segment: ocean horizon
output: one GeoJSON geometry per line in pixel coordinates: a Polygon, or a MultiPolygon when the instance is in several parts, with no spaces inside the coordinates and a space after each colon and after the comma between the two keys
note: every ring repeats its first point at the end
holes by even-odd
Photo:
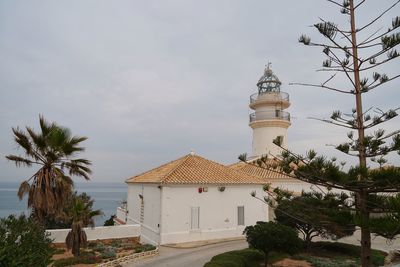
{"type": "MultiPolygon", "coordinates": [[[[127,197],[127,185],[123,182],[116,183],[114,182],[97,182],[90,181],[86,182],[75,182],[75,190],[80,193],[85,192],[93,198],[94,202],[94,209],[101,209],[104,215],[95,217],[95,226],[103,226],[105,220],[109,219],[111,215],[115,214],[117,208],[127,197]]],[[[12,214],[19,215],[23,213],[28,215],[29,211],[27,208],[27,197],[25,197],[21,200],[18,199],[17,193],[20,183],[11,181],[0,181],[0,218],[7,217],[12,214]]]]}

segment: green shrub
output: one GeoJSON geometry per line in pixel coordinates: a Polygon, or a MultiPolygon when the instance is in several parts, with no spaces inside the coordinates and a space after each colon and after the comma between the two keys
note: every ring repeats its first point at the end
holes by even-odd
{"type": "Polygon", "coordinates": [[[122,243],[122,241],[120,240],[113,240],[110,244],[111,246],[116,247],[116,248],[121,247],[122,243]]]}
{"type": "Polygon", "coordinates": [[[154,250],[157,248],[153,245],[149,244],[144,244],[140,246],[135,248],[135,251],[136,253],[148,251],[154,250]]]}
{"type": "Polygon", "coordinates": [[[104,222],[104,226],[113,226],[115,225],[114,220],[115,216],[116,217],[115,213],[114,215],[111,215],[109,219],[108,219],[104,222]]]}
{"type": "Polygon", "coordinates": [[[105,250],[106,247],[103,243],[99,242],[100,243],[95,243],[95,244],[92,248],[93,250],[98,252],[101,253],[105,250]]]}
{"type": "Polygon", "coordinates": [[[298,252],[302,248],[303,244],[298,235],[296,231],[289,227],[275,222],[265,222],[259,221],[253,226],[247,226],[244,231],[245,236],[246,234],[246,239],[249,244],[250,248],[257,249],[264,252],[265,256],[265,264],[267,265],[269,260],[270,252],[281,252],[291,254],[298,252]]]}
{"type": "MultiPolygon", "coordinates": [[[[317,242],[313,244],[315,245],[314,246],[320,249],[330,252],[339,253],[337,254],[345,255],[359,259],[361,251],[361,247],[360,246],[343,243],[337,242],[317,242]]],[[[384,259],[387,254],[385,252],[378,250],[372,250],[371,256],[372,262],[375,266],[382,266],[384,263],[384,259]]]]}
{"type": "Polygon", "coordinates": [[[34,222],[29,218],[24,215],[17,217],[11,214],[9,217],[0,219],[0,266],[14,267],[15,266],[30,266],[47,267],[51,262],[51,258],[55,250],[51,245],[51,240],[40,225],[34,222]]]}
{"type": "Polygon", "coordinates": [[[101,252],[101,257],[104,259],[116,258],[116,249],[114,247],[108,246],[101,252]]]}
{"type": "Polygon", "coordinates": [[[211,261],[205,264],[204,267],[257,267],[259,266],[258,262],[264,259],[264,254],[258,250],[250,249],[245,249],[243,250],[231,251],[214,256],[211,261]]]}
{"type": "Polygon", "coordinates": [[[372,260],[373,265],[378,266],[382,266],[384,265],[384,261],[386,256],[387,255],[381,252],[382,251],[372,250],[371,260],[372,260]]]}

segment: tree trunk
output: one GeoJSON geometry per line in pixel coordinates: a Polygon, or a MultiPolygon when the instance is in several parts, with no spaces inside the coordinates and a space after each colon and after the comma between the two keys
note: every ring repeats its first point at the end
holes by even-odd
{"type": "Polygon", "coordinates": [[[369,211],[367,207],[367,198],[368,194],[365,192],[363,192],[359,194],[360,198],[360,213],[362,226],[361,227],[361,266],[364,267],[368,267],[372,266],[371,253],[371,235],[368,224],[369,220],[369,211]]]}
{"type": "Polygon", "coordinates": [[[269,266],[268,261],[268,252],[263,252],[265,253],[264,266],[267,267],[269,266]]]}
{"type": "MultiPolygon", "coordinates": [[[[356,35],[354,0],[350,0],[350,16],[352,49],[354,70],[354,80],[356,103],[356,114],[359,146],[358,151],[360,173],[358,179],[360,181],[365,180],[367,175],[366,170],[367,166],[366,161],[365,147],[364,140],[365,136],[364,121],[362,103],[362,96],[360,80],[360,69],[358,55],[358,51],[356,35]]],[[[362,267],[371,267],[371,236],[368,224],[369,222],[369,211],[367,205],[367,200],[368,192],[361,192],[356,195],[357,213],[361,218],[361,263],[362,267]]]]}
{"type": "Polygon", "coordinates": [[[312,238],[311,237],[311,233],[307,233],[305,238],[306,250],[308,252],[310,252],[311,242],[312,238]]]}
{"type": "Polygon", "coordinates": [[[76,257],[80,256],[80,238],[78,233],[74,233],[74,236],[72,250],[72,254],[76,257]]]}

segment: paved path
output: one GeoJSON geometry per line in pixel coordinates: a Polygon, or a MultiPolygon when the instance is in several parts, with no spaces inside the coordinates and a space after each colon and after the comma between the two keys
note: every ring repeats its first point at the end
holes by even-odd
{"type": "Polygon", "coordinates": [[[159,255],[152,258],[144,259],[137,262],[123,265],[125,267],[185,267],[202,267],[207,262],[214,256],[221,253],[233,250],[243,249],[248,247],[246,240],[237,240],[235,241],[229,241],[221,243],[203,246],[195,248],[174,248],[161,246],[159,255]]]}

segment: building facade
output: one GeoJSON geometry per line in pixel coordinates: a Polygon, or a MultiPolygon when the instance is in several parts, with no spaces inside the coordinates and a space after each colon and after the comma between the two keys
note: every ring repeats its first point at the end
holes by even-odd
{"type": "Polygon", "coordinates": [[[117,220],[127,224],[141,224],[141,239],[145,242],[156,244],[166,244],[226,238],[242,237],[244,228],[248,225],[253,225],[258,221],[268,221],[268,206],[251,196],[252,191],[261,197],[264,193],[263,186],[268,183],[261,178],[231,168],[203,158],[192,153],[181,158],[144,173],[131,178],[126,181],[128,185],[127,213],[117,220]]]}

